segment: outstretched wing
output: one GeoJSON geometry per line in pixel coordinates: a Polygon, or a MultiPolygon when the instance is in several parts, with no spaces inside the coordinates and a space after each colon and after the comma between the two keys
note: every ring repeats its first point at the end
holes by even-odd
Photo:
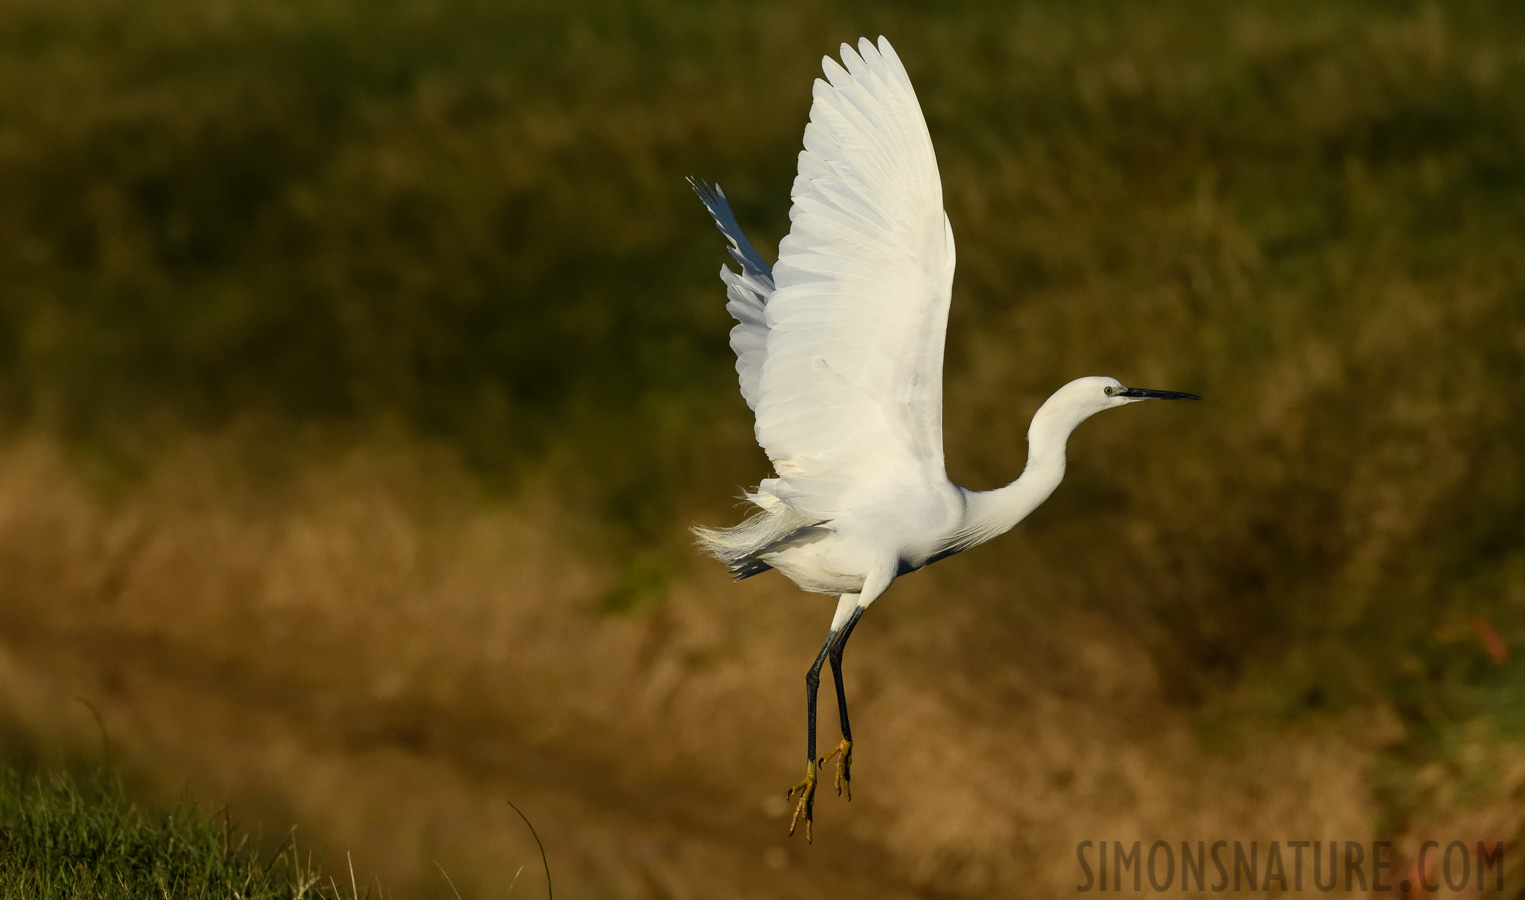
{"type": "Polygon", "coordinates": [[[846,498],[861,484],[880,489],[946,480],[941,436],[943,351],[954,264],[953,236],[943,209],[940,181],[931,141],[908,75],[886,39],[876,45],[862,38],[857,51],[844,43],[841,66],[828,57],[822,61],[827,81],[817,80],[792,194],[791,227],[773,271],[776,288],[765,304],[765,352],[755,404],[757,437],[779,473],[762,487],[805,514],[829,520],[850,506],[846,498]]]}
{"type": "Polygon", "coordinates": [[[730,332],[730,344],[737,358],[736,368],[743,396],[750,408],[756,409],[767,331],[764,310],[767,299],[774,291],[773,272],[744,235],[720,187],[690,178],[689,182],[730,244],[729,252],[742,269],[740,275],[723,265],[719,275],[727,287],[727,310],[738,323],[730,332]]]}

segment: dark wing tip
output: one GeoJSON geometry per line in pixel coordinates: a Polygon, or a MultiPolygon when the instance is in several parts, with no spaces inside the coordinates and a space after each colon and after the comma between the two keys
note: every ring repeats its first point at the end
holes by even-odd
{"type": "Polygon", "coordinates": [[[755,558],[747,558],[731,566],[730,570],[734,580],[739,581],[770,570],[772,566],[755,558]]]}

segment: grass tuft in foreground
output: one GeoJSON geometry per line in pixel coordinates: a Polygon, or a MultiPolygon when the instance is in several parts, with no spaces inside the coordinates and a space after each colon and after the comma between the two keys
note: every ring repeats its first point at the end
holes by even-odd
{"type": "Polygon", "coordinates": [[[82,776],[62,773],[29,773],[8,767],[0,769],[0,900],[63,898],[242,898],[246,900],[343,897],[336,883],[300,859],[291,841],[267,860],[225,816],[214,818],[186,803],[173,809],[142,811],[127,799],[119,779],[105,770],[82,776]]]}

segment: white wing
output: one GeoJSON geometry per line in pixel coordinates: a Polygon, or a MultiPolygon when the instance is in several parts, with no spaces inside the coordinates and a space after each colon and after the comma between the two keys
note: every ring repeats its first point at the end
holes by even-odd
{"type": "Polygon", "coordinates": [[[742,268],[740,275],[723,265],[719,275],[727,287],[727,310],[738,323],[730,332],[730,344],[737,357],[736,365],[742,394],[749,407],[756,409],[767,331],[764,307],[774,288],[772,272],[745,236],[720,187],[690,178],[689,182],[730,244],[729,252],[742,268]]]}
{"type": "Polygon", "coordinates": [[[791,227],[773,271],[776,288],[766,304],[766,345],[755,407],[757,439],[771,458],[779,477],[763,483],[761,493],[772,493],[807,515],[829,520],[851,506],[844,498],[860,485],[889,488],[946,481],[941,432],[943,351],[954,264],[953,236],[943,209],[940,181],[930,137],[907,73],[883,36],[877,46],[862,38],[857,52],[844,43],[841,66],[828,57],[822,61],[828,83],[818,79],[792,193],[791,227]]]}

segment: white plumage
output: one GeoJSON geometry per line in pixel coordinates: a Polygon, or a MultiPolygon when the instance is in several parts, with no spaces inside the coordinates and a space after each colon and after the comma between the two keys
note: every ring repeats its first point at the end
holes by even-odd
{"type": "Polygon", "coordinates": [[[1016,482],[996,491],[970,492],[951,483],[945,471],[942,438],[942,367],[956,253],[931,140],[907,72],[887,40],[841,46],[841,64],[824,58],[825,81],[817,80],[792,192],[791,225],[771,270],[747,240],[719,188],[691,181],[727,239],[741,273],[721,268],[735,325],[730,333],[742,394],[756,415],[756,435],[777,473],[746,496],[759,510],[737,527],[694,529],[702,545],[741,578],[775,568],[806,590],[841,595],[828,637],[807,677],[808,713],[807,772],[794,822],[803,816],[809,833],[818,760],[815,756],[815,693],[822,662],[832,660],[844,736],[838,748],[837,790],[848,784],[852,747],[840,672],[841,650],[861,614],[898,576],[985,541],[1011,528],[1047,498],[1063,477],[1065,442],[1081,421],[1100,410],[1146,398],[1195,399],[1194,395],[1126,388],[1114,379],[1088,376],[1065,385],[1039,409],[1029,431],[1029,464],[1016,482]]]}

